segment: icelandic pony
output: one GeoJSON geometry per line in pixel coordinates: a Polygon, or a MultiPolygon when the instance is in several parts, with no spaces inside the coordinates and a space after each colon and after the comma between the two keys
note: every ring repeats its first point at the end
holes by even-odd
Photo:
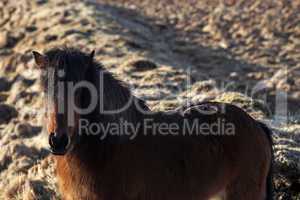
{"type": "Polygon", "coordinates": [[[50,148],[55,157],[59,188],[64,200],[74,200],[180,200],[184,199],[197,200],[206,200],[218,195],[227,200],[257,200],[272,199],[272,150],[271,131],[263,124],[253,119],[241,109],[233,105],[213,102],[199,103],[169,112],[152,112],[143,101],[134,96],[124,84],[116,79],[108,72],[93,58],[94,52],[87,54],[79,50],[70,48],[54,48],[43,54],[33,52],[36,64],[42,71],[42,86],[47,97],[47,111],[45,115],[45,121],[49,137],[50,148]],[[91,109],[87,112],[81,111],[91,109]]]}

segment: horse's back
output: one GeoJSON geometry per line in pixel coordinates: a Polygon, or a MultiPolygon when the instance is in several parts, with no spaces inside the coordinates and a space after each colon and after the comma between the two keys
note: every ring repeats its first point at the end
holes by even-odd
{"type": "Polygon", "coordinates": [[[202,124],[202,129],[196,134],[205,136],[204,142],[208,142],[211,141],[211,145],[221,145],[225,153],[233,160],[237,160],[237,162],[244,160],[259,159],[259,158],[268,160],[271,149],[270,135],[266,132],[259,122],[254,119],[242,109],[234,105],[225,103],[213,102],[203,102],[189,107],[181,111],[183,117],[188,119],[192,123],[194,119],[199,119],[198,123],[202,124]]]}

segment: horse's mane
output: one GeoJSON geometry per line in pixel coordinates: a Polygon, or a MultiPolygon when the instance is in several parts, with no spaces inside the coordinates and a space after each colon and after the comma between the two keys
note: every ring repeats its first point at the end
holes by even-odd
{"type": "Polygon", "coordinates": [[[90,71],[87,74],[87,79],[91,78],[92,82],[96,84],[100,82],[98,89],[98,94],[103,95],[103,102],[101,102],[104,110],[107,111],[112,111],[120,109],[123,110],[118,113],[114,114],[107,114],[105,115],[114,121],[123,118],[129,122],[134,123],[140,120],[140,115],[142,110],[149,110],[144,101],[134,96],[131,92],[127,84],[115,78],[113,74],[104,69],[103,65],[93,60],[93,67],[89,68],[90,71]],[[103,76],[99,75],[100,72],[103,76]],[[125,109],[121,109],[124,107],[125,105],[125,109]],[[103,80],[99,79],[103,78],[103,80]]]}

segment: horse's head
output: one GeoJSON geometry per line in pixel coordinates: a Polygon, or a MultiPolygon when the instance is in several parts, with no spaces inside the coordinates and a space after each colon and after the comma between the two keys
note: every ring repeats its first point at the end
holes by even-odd
{"type": "Polygon", "coordinates": [[[42,71],[41,81],[43,90],[45,93],[46,101],[46,106],[47,106],[45,114],[46,128],[49,135],[49,144],[52,153],[56,155],[64,155],[73,148],[79,139],[78,126],[78,122],[80,118],[80,114],[76,111],[75,107],[79,108],[81,105],[82,95],[80,89],[73,90],[75,85],[85,80],[85,75],[93,61],[93,51],[89,56],[76,50],[69,49],[65,50],[61,49],[52,49],[44,54],[44,55],[37,52],[33,52],[35,63],[42,71]]]}

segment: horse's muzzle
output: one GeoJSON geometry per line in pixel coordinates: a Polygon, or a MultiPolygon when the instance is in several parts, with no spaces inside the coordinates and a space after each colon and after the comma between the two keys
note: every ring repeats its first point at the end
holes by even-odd
{"type": "Polygon", "coordinates": [[[65,155],[67,151],[69,144],[69,138],[67,134],[65,132],[64,134],[50,133],[49,137],[49,141],[50,149],[51,153],[55,155],[65,155]]]}

